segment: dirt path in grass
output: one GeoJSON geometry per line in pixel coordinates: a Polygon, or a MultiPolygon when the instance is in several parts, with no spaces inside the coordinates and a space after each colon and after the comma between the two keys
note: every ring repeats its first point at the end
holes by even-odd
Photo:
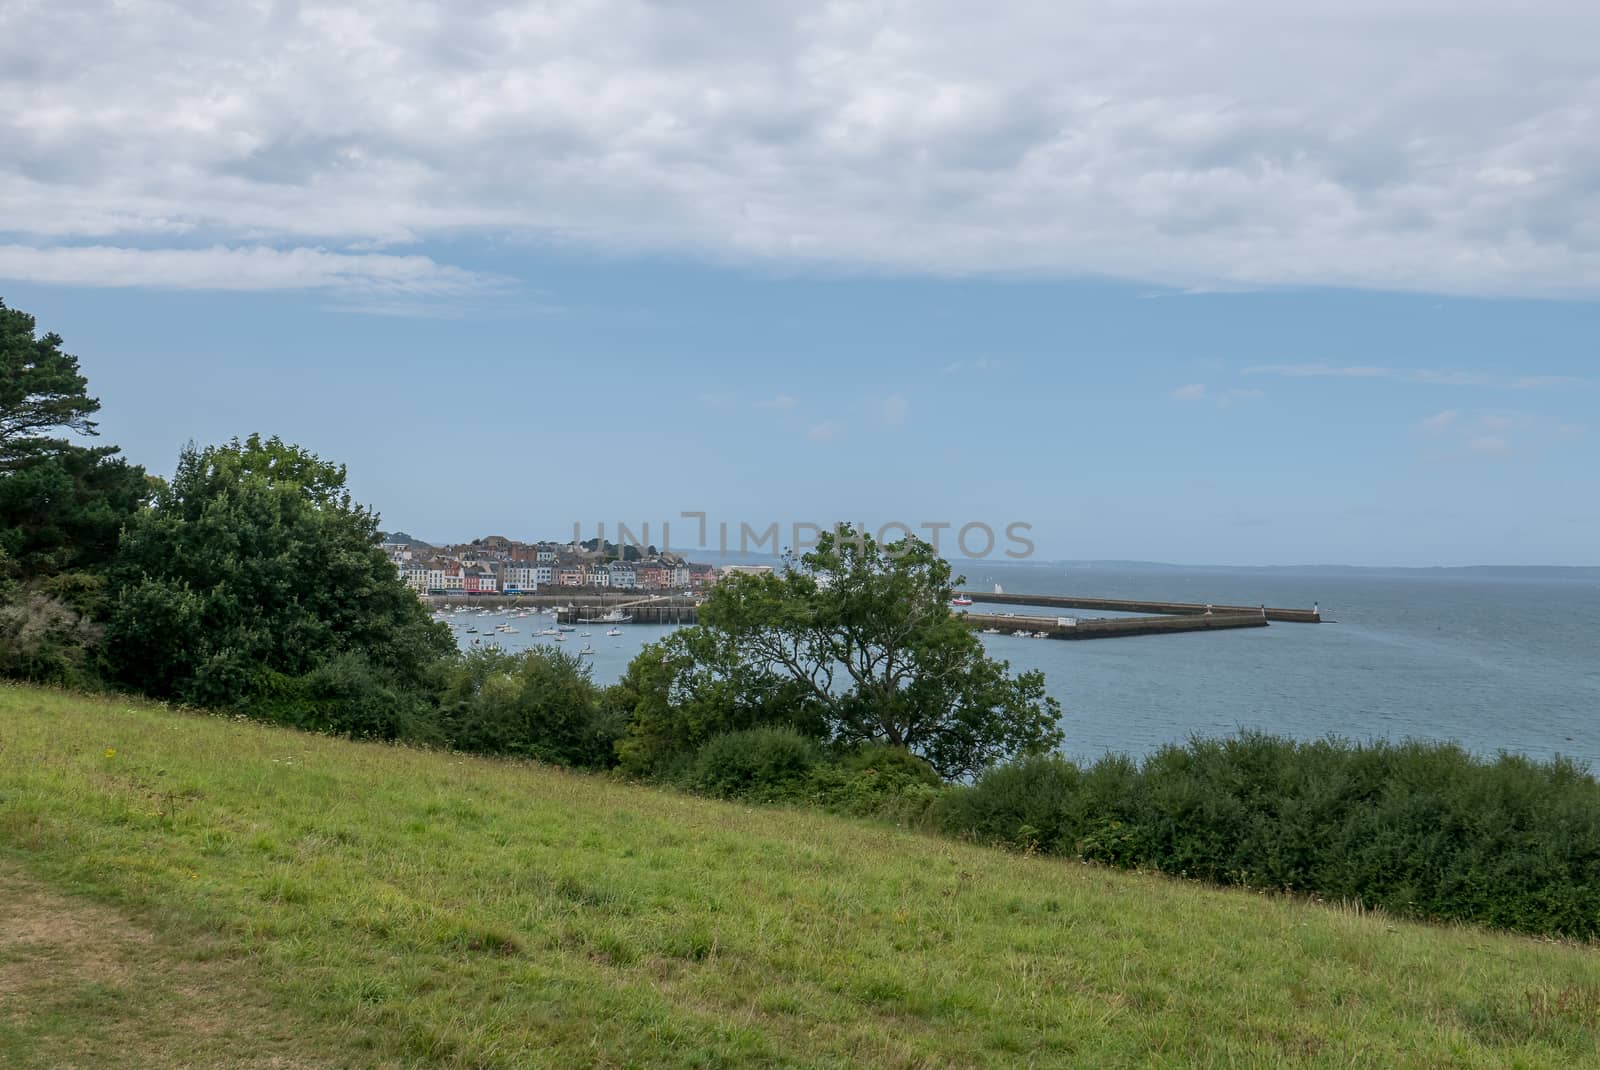
{"type": "Polygon", "coordinates": [[[22,1068],[246,1068],[250,1070],[287,1070],[345,1064],[338,1055],[312,1055],[293,1026],[252,985],[243,967],[208,955],[204,947],[176,947],[115,910],[58,894],[10,865],[0,863],[0,1067],[22,1068]]]}

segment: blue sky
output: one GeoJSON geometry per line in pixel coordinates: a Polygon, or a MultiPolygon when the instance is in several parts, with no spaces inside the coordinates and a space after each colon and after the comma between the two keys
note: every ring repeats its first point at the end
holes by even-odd
{"type": "Polygon", "coordinates": [[[103,433],[152,470],[167,473],[182,442],[275,432],[350,465],[352,487],[392,525],[439,541],[492,532],[532,537],[707,513],[711,522],[1028,523],[1039,556],[1250,564],[1599,563],[1600,149],[1591,129],[1600,87],[1588,7],[1550,2],[1539,19],[1504,20],[1488,5],[1382,4],[1310,4],[1296,21],[1249,2],[1160,14],[1113,4],[1017,6],[1006,18],[977,21],[964,5],[776,5],[758,21],[738,5],[280,5],[252,14],[61,4],[22,23],[0,15],[0,296],[65,336],[105,404],[103,433]],[[77,62],[87,40],[109,58],[102,66],[77,62]]]}

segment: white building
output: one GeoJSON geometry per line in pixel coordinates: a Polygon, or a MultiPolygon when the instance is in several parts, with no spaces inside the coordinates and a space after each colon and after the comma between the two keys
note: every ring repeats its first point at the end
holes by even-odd
{"type": "Polygon", "coordinates": [[[531,593],[537,590],[539,583],[539,566],[522,563],[511,563],[503,566],[500,571],[501,589],[507,593],[531,593]]]}

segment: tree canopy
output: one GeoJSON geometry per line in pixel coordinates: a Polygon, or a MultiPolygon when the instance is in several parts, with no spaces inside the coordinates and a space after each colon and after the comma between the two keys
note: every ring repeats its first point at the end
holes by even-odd
{"type": "Polygon", "coordinates": [[[89,418],[101,408],[98,400],[87,395],[87,380],[79,371],[78,358],[62,350],[63,339],[53,332],[37,337],[35,317],[7,306],[0,298],[0,466],[7,467],[28,456],[63,443],[46,433],[64,429],[87,435],[95,434],[96,424],[89,418]]]}
{"type": "Polygon", "coordinates": [[[273,694],[331,659],[358,654],[380,672],[413,681],[454,648],[447,630],[432,621],[376,545],[377,516],[350,499],[344,469],[280,439],[255,435],[220,446],[183,450],[172,482],[159,490],[153,505],[127,526],[111,576],[113,598],[107,634],[108,657],[118,678],[146,693],[204,705],[235,707],[273,694]]]}
{"type": "Polygon", "coordinates": [[[823,535],[815,549],[789,558],[782,574],[734,576],[717,586],[700,610],[701,623],[644,652],[630,674],[640,693],[630,737],[621,745],[626,762],[630,750],[664,745],[671,736],[705,735],[707,722],[726,721],[717,730],[743,729],[755,721],[820,722],[833,740],[843,745],[887,744],[923,757],[946,779],[965,777],[1012,756],[1044,752],[1060,744],[1059,704],[1045,693],[1042,673],[1010,674],[1008,665],[988,657],[980,640],[950,611],[951,568],[926,542],[912,538],[885,546],[847,527],[823,535]]]}

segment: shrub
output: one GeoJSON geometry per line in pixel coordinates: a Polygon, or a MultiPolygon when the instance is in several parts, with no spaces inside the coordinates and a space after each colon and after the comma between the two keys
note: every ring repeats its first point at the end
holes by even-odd
{"type": "Polygon", "coordinates": [[[790,728],[768,726],[717,735],[700,747],[682,775],[684,786],[718,797],[771,801],[799,798],[804,794],[808,776],[822,761],[822,750],[817,742],[790,728]]]}
{"type": "Polygon", "coordinates": [[[871,744],[850,752],[837,762],[817,766],[810,775],[810,791],[816,801],[829,810],[861,816],[878,816],[903,821],[917,821],[944,789],[939,776],[927,762],[904,749],[880,744],[871,744]]]}
{"type": "Polygon", "coordinates": [[[40,583],[13,587],[0,601],[0,676],[36,682],[87,688],[96,683],[95,662],[102,630],[84,611],[67,600],[50,593],[40,583]]]}
{"type": "Polygon", "coordinates": [[[1355,900],[1401,914],[1474,922],[1538,933],[1590,938],[1600,935],[1600,785],[1583,769],[1566,760],[1541,762],[1513,755],[1483,761],[1454,746],[1418,742],[1354,744],[1334,739],[1304,744],[1256,732],[1163,748],[1138,765],[1123,757],[1107,757],[1085,769],[1059,757],[1032,758],[988,771],[971,786],[954,789],[935,804],[930,819],[945,832],[1123,866],[1148,866],[1177,876],[1355,900]]]}
{"type": "Polygon", "coordinates": [[[440,698],[439,729],[448,745],[467,751],[513,755],[577,767],[604,768],[614,764],[615,743],[621,727],[614,715],[601,708],[599,689],[593,683],[588,668],[578,657],[556,650],[536,648],[514,654],[495,650],[474,651],[455,660],[445,672],[447,679],[440,698]]]}
{"type": "Polygon", "coordinates": [[[349,736],[353,738],[437,743],[442,741],[437,731],[435,711],[425,694],[398,681],[359,654],[348,653],[327,661],[302,677],[271,676],[252,684],[253,697],[242,708],[253,716],[302,729],[349,736]]]}

